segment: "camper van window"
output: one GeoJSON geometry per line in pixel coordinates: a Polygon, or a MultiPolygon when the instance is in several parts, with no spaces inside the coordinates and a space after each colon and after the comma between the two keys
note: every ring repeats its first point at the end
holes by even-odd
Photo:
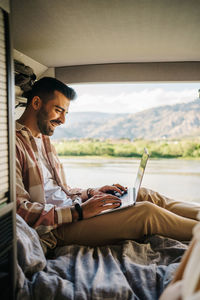
{"type": "Polygon", "coordinates": [[[93,186],[98,186],[108,182],[120,181],[125,185],[132,185],[132,172],[137,172],[138,160],[145,146],[149,149],[151,159],[148,164],[143,181],[146,186],[168,196],[185,201],[200,202],[198,190],[200,170],[200,141],[199,137],[200,111],[200,104],[199,93],[200,83],[196,83],[143,83],[135,84],[131,83],[109,84],[77,84],[71,85],[77,92],[78,98],[71,103],[70,109],[65,124],[55,130],[52,140],[64,165],[69,185],[74,186],[79,182],[83,188],[88,186],[87,178],[90,177],[93,186]]]}

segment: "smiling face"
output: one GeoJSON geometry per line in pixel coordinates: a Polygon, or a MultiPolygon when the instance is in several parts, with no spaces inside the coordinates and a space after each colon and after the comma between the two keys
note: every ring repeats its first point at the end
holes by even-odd
{"type": "Polygon", "coordinates": [[[37,113],[37,125],[40,133],[50,136],[53,135],[55,128],[60,125],[64,123],[65,123],[65,116],[68,112],[70,101],[70,100],[63,95],[63,94],[58,91],[54,91],[54,98],[46,103],[43,103],[40,109],[37,113]]]}

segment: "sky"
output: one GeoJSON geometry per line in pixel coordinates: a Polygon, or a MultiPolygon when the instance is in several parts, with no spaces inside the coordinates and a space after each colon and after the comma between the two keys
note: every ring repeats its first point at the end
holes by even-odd
{"type": "Polygon", "coordinates": [[[170,105],[178,103],[184,103],[196,100],[199,96],[198,90],[200,89],[200,83],[135,83],[122,83],[108,84],[110,83],[102,84],[76,84],[70,85],[77,93],[77,99],[71,102],[69,112],[87,112],[92,111],[112,113],[134,113],[157,106],[170,105]]]}

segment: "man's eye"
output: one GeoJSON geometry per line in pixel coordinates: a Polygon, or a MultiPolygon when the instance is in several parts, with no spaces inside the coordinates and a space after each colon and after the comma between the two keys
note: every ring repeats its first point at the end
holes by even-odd
{"type": "Polygon", "coordinates": [[[58,109],[56,109],[56,113],[57,112],[61,113],[62,111],[58,109]]]}

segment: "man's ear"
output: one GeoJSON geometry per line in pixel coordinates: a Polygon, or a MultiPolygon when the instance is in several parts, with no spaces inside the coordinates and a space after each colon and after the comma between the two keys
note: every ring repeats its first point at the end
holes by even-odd
{"type": "Polygon", "coordinates": [[[34,96],[31,103],[32,103],[32,106],[34,110],[39,110],[40,109],[42,105],[42,101],[39,96],[34,96]]]}

